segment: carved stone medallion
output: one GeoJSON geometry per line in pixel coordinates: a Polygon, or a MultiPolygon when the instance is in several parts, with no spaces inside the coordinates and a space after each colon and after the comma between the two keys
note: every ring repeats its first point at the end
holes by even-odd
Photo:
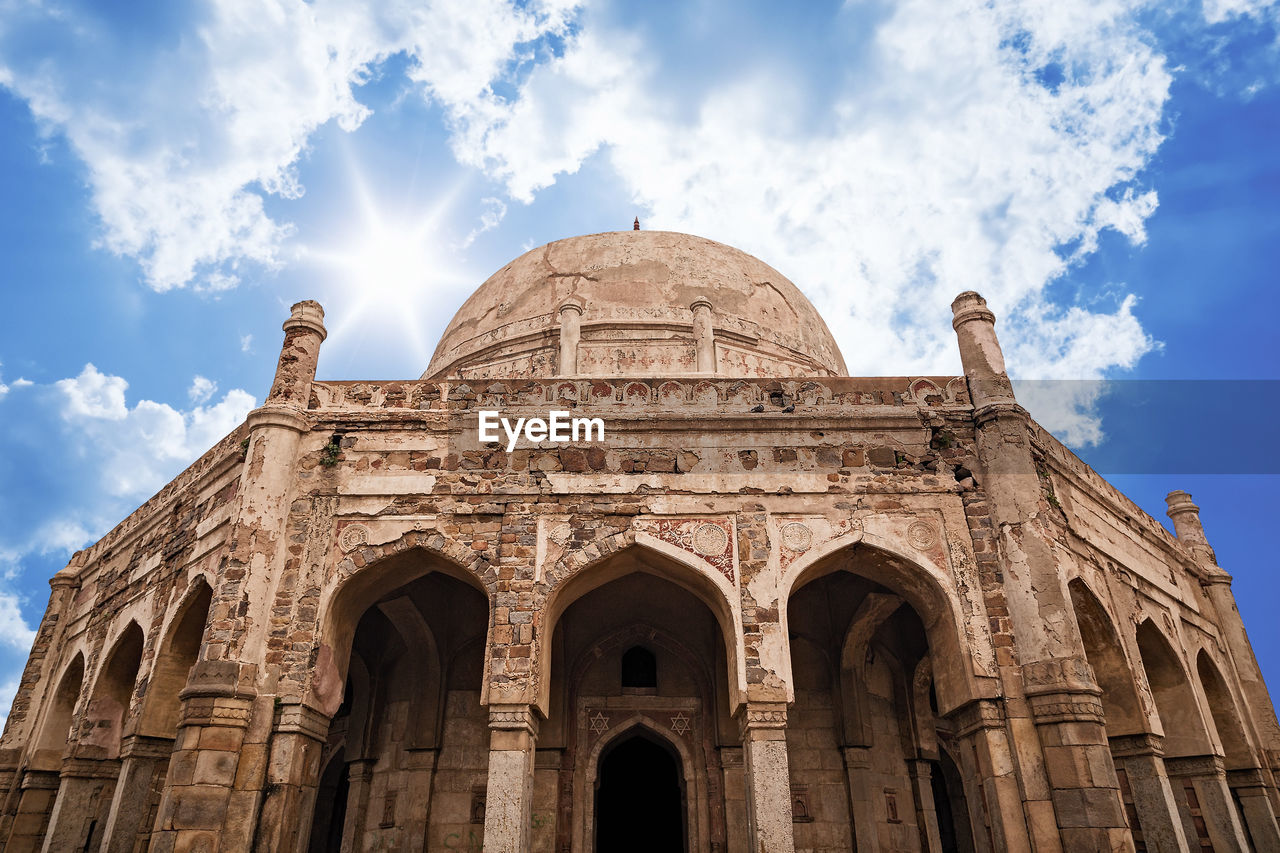
{"type": "Polygon", "coordinates": [[[557,545],[563,546],[570,540],[572,531],[570,526],[567,522],[563,522],[552,527],[548,534],[548,538],[557,545]]]}
{"type": "Polygon", "coordinates": [[[932,547],[936,542],[936,531],[932,525],[924,521],[917,520],[911,523],[907,531],[907,537],[910,543],[918,549],[923,550],[932,547]]]}
{"type": "Polygon", "coordinates": [[[721,525],[705,523],[698,526],[693,533],[692,543],[695,551],[704,556],[712,557],[724,554],[729,544],[728,535],[721,525]]]}
{"type": "Polygon", "coordinates": [[[339,544],[342,551],[349,552],[369,542],[369,530],[364,524],[354,523],[345,527],[339,537],[339,544]]]}
{"type": "Polygon", "coordinates": [[[787,549],[797,553],[804,553],[812,546],[813,536],[812,532],[804,523],[792,521],[782,525],[780,532],[782,544],[787,549]]]}

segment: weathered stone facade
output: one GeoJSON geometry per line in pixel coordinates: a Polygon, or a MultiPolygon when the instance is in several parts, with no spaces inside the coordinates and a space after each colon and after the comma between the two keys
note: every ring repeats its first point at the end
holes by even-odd
{"type": "Polygon", "coordinates": [[[270,396],[239,428],[51,580],[52,594],[0,744],[0,840],[8,851],[313,851],[420,850],[953,851],[1280,850],[1280,728],[1231,594],[1186,493],[1168,496],[1175,538],[1027,417],[1008,383],[991,313],[977,294],[963,293],[952,306],[965,376],[851,379],[821,319],[790,282],[757,260],[710,241],[659,232],[626,232],[565,240],[531,252],[495,275],[460,311],[420,381],[316,382],[324,314],[313,301],[294,305],[270,396]],[[517,419],[560,410],[605,421],[603,441],[480,442],[480,409],[517,419]]]}

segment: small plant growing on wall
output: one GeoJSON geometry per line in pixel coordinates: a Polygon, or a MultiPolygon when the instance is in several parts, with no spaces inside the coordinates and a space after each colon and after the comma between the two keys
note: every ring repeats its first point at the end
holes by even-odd
{"type": "Polygon", "coordinates": [[[337,465],[338,460],[341,450],[342,434],[334,433],[327,444],[322,448],[320,462],[324,467],[333,467],[337,465]]]}

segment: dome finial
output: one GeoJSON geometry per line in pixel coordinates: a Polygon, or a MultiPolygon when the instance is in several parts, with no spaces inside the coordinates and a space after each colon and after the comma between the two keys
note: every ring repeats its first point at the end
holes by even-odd
{"type": "Polygon", "coordinates": [[[640,230],[640,224],[637,216],[633,223],[633,230],[638,231],[640,230]]]}

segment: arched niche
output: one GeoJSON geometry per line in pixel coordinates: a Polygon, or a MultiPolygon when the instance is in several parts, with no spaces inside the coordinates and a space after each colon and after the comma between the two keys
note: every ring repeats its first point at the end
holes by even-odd
{"type": "MultiPolygon", "coordinates": [[[[786,731],[791,782],[798,789],[803,817],[793,828],[797,849],[829,846],[833,849],[920,849],[937,831],[930,779],[938,760],[939,723],[932,697],[934,676],[928,630],[913,606],[902,596],[861,572],[835,570],[812,575],[789,595],[787,621],[796,701],[789,711],[786,731]]],[[[953,791],[956,802],[967,803],[963,790],[953,791]]]]}
{"type": "Polygon", "coordinates": [[[718,581],[710,576],[715,570],[695,565],[679,551],[655,540],[651,543],[638,535],[635,543],[605,558],[583,566],[552,589],[540,614],[535,615],[535,666],[539,675],[537,705],[545,717],[549,714],[552,656],[550,646],[561,618],[568,608],[584,596],[620,578],[636,573],[655,576],[682,588],[708,608],[717,623],[724,648],[730,707],[736,710],[745,695],[745,669],[741,659],[741,622],[738,608],[725,587],[726,581],[717,574],[718,581]]]}
{"type": "Polygon", "coordinates": [[[935,691],[940,708],[944,714],[984,694],[975,677],[973,658],[962,624],[957,601],[948,581],[936,569],[923,565],[910,556],[892,549],[890,543],[862,538],[842,546],[826,548],[816,555],[809,554],[791,565],[784,576],[780,599],[783,628],[790,634],[788,603],[796,592],[820,578],[840,572],[864,578],[883,588],[882,592],[897,596],[910,607],[922,623],[934,660],[954,661],[954,665],[939,668],[935,673],[935,691]]]}
{"type": "Polygon", "coordinates": [[[192,582],[176,612],[153,663],[146,694],[140,715],[138,733],[145,736],[171,738],[176,736],[180,705],[179,695],[198,656],[211,603],[212,589],[203,576],[197,576],[192,582]]]}
{"type": "Polygon", "coordinates": [[[328,764],[325,778],[317,778],[315,816],[308,842],[312,850],[329,850],[332,844],[360,849],[374,836],[395,849],[442,849],[451,836],[472,831],[466,803],[459,804],[456,792],[483,792],[487,775],[487,713],[480,702],[485,680],[485,641],[489,628],[490,602],[477,582],[467,581],[466,574],[424,551],[415,549],[368,566],[364,583],[343,586],[330,601],[332,608],[323,618],[331,656],[342,661],[344,676],[333,686],[338,696],[325,742],[331,756],[341,749],[340,766],[328,764]]]}
{"type": "MultiPolygon", "coordinates": [[[[595,792],[601,762],[613,748],[636,737],[641,737],[657,745],[676,758],[682,776],[685,817],[685,830],[689,851],[709,849],[704,839],[705,829],[703,816],[699,814],[698,802],[702,796],[704,787],[698,774],[696,756],[681,739],[676,738],[646,717],[637,714],[620,722],[594,744],[585,759],[586,774],[582,782],[585,792],[595,792]]],[[[595,850],[596,817],[594,796],[586,796],[584,800],[585,810],[574,849],[595,850]]]]}
{"type": "Polygon", "coordinates": [[[1153,696],[1163,736],[1164,753],[1167,757],[1196,756],[1213,752],[1195,694],[1188,679],[1180,657],[1172,645],[1150,618],[1139,624],[1136,635],[1138,646],[1147,681],[1153,696]]]}
{"type": "Polygon", "coordinates": [[[1228,686],[1219,669],[1206,650],[1200,649],[1196,659],[1197,674],[1212,717],[1212,722],[1223,751],[1226,770],[1246,769],[1255,767],[1259,764],[1255,759],[1239,714],[1237,705],[1228,686]]]}
{"type": "Polygon", "coordinates": [[[97,757],[108,758],[119,757],[124,728],[134,693],[144,645],[144,634],[137,622],[131,620],[112,645],[98,674],[85,714],[84,733],[80,743],[87,753],[91,750],[98,753],[97,757]]]}
{"type": "MultiPolygon", "coordinates": [[[[335,680],[339,685],[345,680],[352,641],[358,623],[371,606],[389,593],[431,573],[438,573],[460,581],[476,590],[490,603],[490,592],[473,572],[455,560],[438,551],[418,546],[396,552],[370,563],[347,577],[329,591],[323,602],[320,617],[321,659],[328,658],[329,666],[318,663],[316,668],[331,670],[316,676],[323,680],[335,680]]],[[[324,692],[333,685],[321,684],[318,692],[324,692]]]]}
{"type": "Polygon", "coordinates": [[[1113,623],[1101,602],[1081,578],[1076,578],[1069,582],[1068,589],[1088,661],[1102,692],[1101,701],[1103,706],[1107,733],[1109,737],[1139,734],[1146,731],[1147,727],[1132,669],[1113,623]]]}
{"type": "Polygon", "coordinates": [[[83,685],[85,668],[83,655],[78,651],[64,670],[58,681],[42,723],[35,753],[32,758],[31,768],[38,770],[58,770],[71,732],[75,707],[83,685]]]}

